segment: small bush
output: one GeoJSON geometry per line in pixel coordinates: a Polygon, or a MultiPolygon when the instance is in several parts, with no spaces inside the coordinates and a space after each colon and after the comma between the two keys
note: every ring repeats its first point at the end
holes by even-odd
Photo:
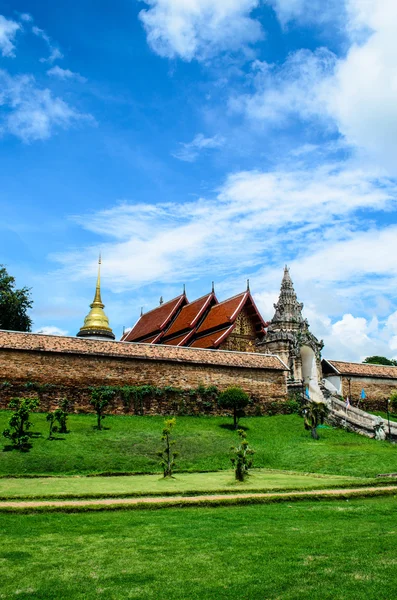
{"type": "Polygon", "coordinates": [[[231,409],[233,412],[233,420],[234,428],[237,429],[239,419],[244,416],[245,416],[244,409],[249,403],[250,399],[249,395],[240,388],[238,387],[230,387],[220,394],[218,400],[218,405],[222,408],[231,409]]]}
{"type": "Polygon", "coordinates": [[[174,469],[176,465],[175,460],[178,455],[177,453],[172,451],[172,447],[177,443],[173,440],[171,440],[172,430],[176,424],[176,419],[174,418],[172,419],[166,419],[164,423],[161,440],[166,443],[164,449],[159,451],[158,455],[161,459],[160,463],[163,470],[164,478],[168,477],[172,477],[174,469]]]}
{"type": "Polygon", "coordinates": [[[106,408],[109,404],[113,398],[116,392],[113,388],[105,386],[95,388],[91,388],[91,396],[90,403],[94,408],[96,412],[97,416],[97,429],[100,430],[102,429],[102,421],[105,417],[104,412],[106,408]]]}
{"type": "Polygon", "coordinates": [[[236,480],[240,481],[244,481],[249,474],[249,470],[252,466],[253,461],[250,457],[254,454],[254,450],[251,449],[247,440],[246,439],[246,434],[243,430],[239,429],[238,434],[240,438],[240,444],[236,447],[232,447],[231,449],[235,455],[231,459],[232,464],[235,468],[235,476],[236,480]]]}
{"type": "Polygon", "coordinates": [[[32,424],[29,420],[30,412],[38,406],[39,402],[38,398],[12,398],[9,404],[8,408],[14,411],[9,420],[9,427],[3,431],[3,436],[11,441],[15,448],[21,450],[27,450],[30,446],[30,437],[28,431],[31,428],[32,424]]]}

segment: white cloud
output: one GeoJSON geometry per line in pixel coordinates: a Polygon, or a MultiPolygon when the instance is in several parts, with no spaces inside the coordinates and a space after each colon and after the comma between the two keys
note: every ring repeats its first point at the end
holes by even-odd
{"type": "Polygon", "coordinates": [[[224,138],[219,135],[213,137],[207,138],[201,133],[196,135],[194,139],[189,143],[181,143],[180,148],[177,152],[173,153],[173,156],[178,159],[187,162],[194,162],[202,151],[219,148],[224,145],[225,141],[224,138]]]}
{"type": "Polygon", "coordinates": [[[71,71],[71,70],[62,68],[57,65],[54,66],[47,71],[47,73],[49,76],[58,78],[63,80],[67,80],[74,79],[78,81],[83,83],[87,81],[87,79],[79,74],[71,71]]]}
{"type": "Polygon", "coordinates": [[[68,335],[68,331],[60,328],[56,326],[44,326],[33,332],[36,333],[48,335],[64,336],[68,335]]]}
{"type": "Polygon", "coordinates": [[[28,13],[23,13],[21,14],[20,15],[20,19],[25,22],[33,22],[33,17],[28,13]]]}
{"type": "MultiPolygon", "coordinates": [[[[393,185],[386,180],[381,183],[368,172],[343,170],[339,165],[329,165],[309,171],[244,172],[229,176],[216,197],[178,204],[169,203],[141,204],[123,203],[111,209],[75,218],[82,226],[101,236],[107,236],[108,242],[103,246],[112,280],[116,286],[129,287],[151,282],[181,280],[211,272],[223,275],[237,271],[246,272],[264,263],[268,265],[267,271],[298,253],[297,265],[307,264],[308,271],[314,279],[321,269],[310,262],[310,253],[318,254],[318,261],[327,280],[343,280],[347,270],[342,257],[339,279],[336,258],[325,271],[323,265],[328,263],[328,257],[320,253],[327,247],[336,254],[337,243],[346,244],[345,251],[357,252],[351,268],[363,273],[369,272],[390,248],[390,243],[395,230],[368,234],[367,240],[373,240],[377,245],[372,258],[359,264],[359,241],[353,246],[356,238],[365,244],[365,237],[350,225],[351,216],[361,209],[387,210],[396,203],[397,193],[393,185]],[[131,257],[144,257],[144,260],[131,260],[131,257]]],[[[90,251],[86,249],[77,255],[65,255],[58,257],[66,266],[70,263],[77,276],[85,277],[92,267],[85,262],[90,251]]],[[[391,264],[391,259],[386,259],[384,273],[391,264]]],[[[93,258],[97,253],[96,248],[91,250],[93,258]]],[[[357,217],[356,226],[363,225],[357,217]]]]}
{"type": "MultiPolygon", "coordinates": [[[[252,94],[235,95],[230,98],[229,105],[232,111],[242,112],[252,119],[260,120],[265,124],[279,127],[298,114],[305,119],[321,118],[324,102],[322,87],[324,82],[334,71],[336,60],[336,56],[326,48],[320,48],[313,52],[303,49],[289,55],[285,63],[280,66],[258,61],[254,61],[252,65],[252,76],[256,91],[252,94]]],[[[327,115],[323,117],[330,119],[327,115]]]]}
{"type": "MultiPolygon", "coordinates": [[[[359,0],[347,0],[342,3],[329,3],[332,8],[339,6],[339,11],[346,15],[344,28],[347,50],[343,56],[338,57],[324,47],[313,51],[302,49],[290,54],[283,65],[271,65],[255,60],[251,77],[254,84],[254,92],[231,96],[230,107],[268,126],[285,126],[289,121],[298,117],[312,123],[321,122],[324,133],[339,133],[360,159],[368,163],[374,162],[392,175],[397,175],[395,157],[397,149],[397,3],[389,0],[373,0],[366,2],[359,0]]],[[[298,15],[307,20],[310,14],[307,0],[273,0],[273,5],[285,21],[298,15]]]]}
{"type": "Polygon", "coordinates": [[[140,11],[140,18],[146,30],[148,42],[152,49],[161,56],[172,58],[178,57],[188,61],[195,59],[201,60],[219,52],[231,50],[242,50],[250,44],[255,43],[263,37],[261,26],[258,21],[250,17],[251,11],[259,6],[259,0],[143,0],[150,8],[140,11]]]}
{"type": "Polygon", "coordinates": [[[26,75],[16,76],[11,76],[5,70],[0,70],[0,116],[2,115],[0,131],[14,135],[25,142],[48,139],[57,128],[68,128],[75,123],[82,120],[92,120],[91,116],[79,113],[68,105],[65,101],[58,97],[54,96],[51,90],[38,87],[33,76],[26,75]]]}
{"type": "Polygon", "coordinates": [[[45,31],[37,26],[33,26],[32,31],[36,36],[41,38],[46,44],[48,48],[50,53],[49,57],[40,59],[40,62],[45,63],[53,64],[55,61],[63,58],[63,55],[58,47],[54,45],[51,39],[45,31]]]}
{"type": "Polygon", "coordinates": [[[349,27],[355,40],[354,34],[364,29],[367,33],[364,43],[354,41],[345,58],[339,61],[334,77],[328,84],[328,110],[337,123],[339,130],[346,139],[364,151],[391,172],[397,174],[395,158],[397,150],[397,3],[389,0],[376,0],[364,3],[360,0],[350,0],[348,4],[350,11],[349,27]]]}
{"type": "Polygon", "coordinates": [[[340,18],[345,13],[344,6],[344,0],[266,0],[273,7],[282,26],[285,27],[289,22],[294,21],[298,22],[322,24],[340,18]]]}
{"type": "Polygon", "coordinates": [[[3,57],[13,57],[15,56],[14,52],[15,48],[14,41],[17,33],[20,29],[20,25],[14,21],[5,18],[4,16],[0,15],[0,50],[3,57]]]}

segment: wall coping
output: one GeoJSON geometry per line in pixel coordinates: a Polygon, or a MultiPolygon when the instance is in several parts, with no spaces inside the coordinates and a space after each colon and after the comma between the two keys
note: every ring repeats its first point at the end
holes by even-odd
{"type": "Polygon", "coordinates": [[[290,370],[278,356],[258,353],[241,352],[184,347],[180,347],[108,340],[95,340],[66,336],[62,336],[34,333],[28,333],[0,330],[0,350],[9,350],[33,352],[60,353],[99,356],[107,356],[115,358],[127,358],[141,360],[148,360],[199,364],[230,367],[284,371],[290,370]]]}

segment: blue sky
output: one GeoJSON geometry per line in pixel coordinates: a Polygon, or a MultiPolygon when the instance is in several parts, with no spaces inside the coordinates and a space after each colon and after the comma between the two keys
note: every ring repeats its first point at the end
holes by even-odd
{"type": "Polygon", "coordinates": [[[191,299],[207,292],[213,279],[220,299],[243,290],[247,277],[265,319],[271,319],[284,264],[288,264],[313,332],[325,341],[325,357],[358,360],[371,353],[397,357],[397,221],[396,217],[397,75],[397,7],[388,0],[209,0],[120,0],[112,5],[86,0],[77,3],[0,0],[0,259],[21,285],[32,286],[34,330],[74,335],[80,327],[93,296],[98,252],[103,255],[103,300],[116,335],[136,321],[142,305],[146,311],[156,305],[161,294],[166,300],[178,294],[185,283],[191,299]]]}

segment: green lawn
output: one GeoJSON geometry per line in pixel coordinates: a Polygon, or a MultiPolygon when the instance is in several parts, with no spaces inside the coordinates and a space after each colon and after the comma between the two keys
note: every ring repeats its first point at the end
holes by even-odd
{"type": "Polygon", "coordinates": [[[396,597],[397,582],[396,555],[397,532],[395,516],[397,507],[396,498],[375,499],[250,506],[246,507],[170,509],[159,511],[122,511],[103,513],[13,515],[0,515],[1,544],[0,551],[0,598],[27,600],[131,599],[158,600],[182,599],[213,600],[223,599],[342,600],[390,600],[396,597]]]}
{"type": "MultiPolygon", "coordinates": [[[[26,454],[15,451],[1,452],[0,475],[46,475],[108,473],[152,473],[160,471],[156,452],[161,446],[160,438],[163,422],[162,417],[112,416],[105,419],[104,423],[109,429],[102,431],[94,430],[95,419],[94,415],[74,415],[70,417],[70,433],[63,436],[62,440],[47,441],[48,426],[43,413],[32,414],[33,431],[42,434],[41,438],[34,439],[32,450],[26,454]]],[[[363,477],[397,471],[397,446],[386,442],[380,442],[338,429],[327,428],[319,430],[322,439],[314,442],[304,429],[302,419],[296,415],[248,418],[242,420],[242,424],[247,428],[248,439],[255,450],[254,466],[282,470],[363,477]]],[[[225,418],[203,417],[178,417],[175,432],[177,444],[179,469],[185,471],[212,471],[230,469],[229,449],[237,440],[236,433],[224,427],[232,420],[225,418]]],[[[5,428],[10,414],[3,410],[0,414],[0,432],[5,428]]]]}
{"type": "Polygon", "coordinates": [[[145,475],[113,477],[69,477],[47,478],[6,478],[0,479],[0,499],[19,498],[104,497],[141,496],[156,496],[178,494],[190,495],[206,493],[237,493],[253,491],[259,491],[309,489],[322,489],[330,487],[339,487],[365,484],[369,480],[365,479],[320,475],[316,476],[296,473],[274,472],[259,469],[252,471],[251,475],[244,483],[235,481],[233,470],[207,473],[179,473],[172,479],[165,479],[158,475],[145,475]]]}

